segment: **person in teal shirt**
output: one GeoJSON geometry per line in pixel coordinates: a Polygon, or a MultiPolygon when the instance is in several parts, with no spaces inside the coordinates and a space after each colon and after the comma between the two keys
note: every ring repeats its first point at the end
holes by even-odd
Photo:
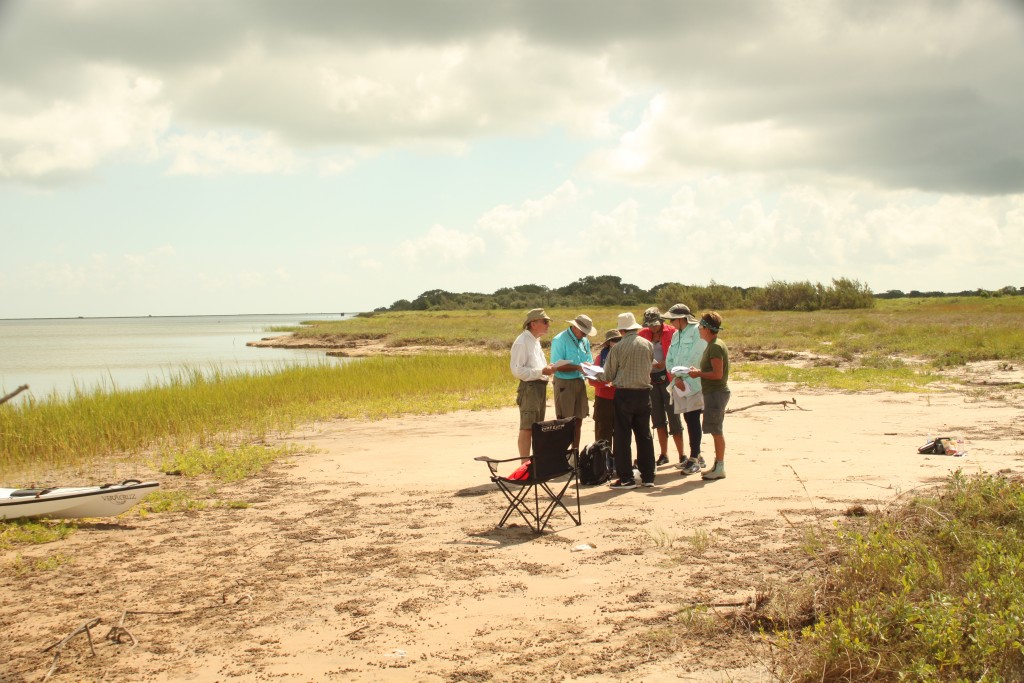
{"type": "Polygon", "coordinates": [[[583,418],[589,416],[589,401],[581,365],[592,361],[590,338],[596,334],[591,318],[582,314],[569,322],[569,327],[554,337],[551,344],[551,362],[556,370],[554,374],[554,401],[557,419],[574,417],[574,433],[573,450],[578,453],[583,418]]]}

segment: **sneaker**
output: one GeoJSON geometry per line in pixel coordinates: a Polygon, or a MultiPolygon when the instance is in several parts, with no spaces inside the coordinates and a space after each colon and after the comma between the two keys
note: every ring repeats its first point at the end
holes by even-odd
{"type": "Polygon", "coordinates": [[[682,468],[682,475],[690,475],[695,474],[701,471],[701,466],[699,463],[699,461],[693,458],[688,458],[684,464],[682,468]]]}
{"type": "Polygon", "coordinates": [[[661,454],[656,463],[657,466],[660,466],[669,464],[669,460],[667,454],[661,454]]]}
{"type": "Polygon", "coordinates": [[[716,461],[713,469],[707,471],[702,474],[702,480],[714,480],[723,479],[726,477],[724,465],[724,462],[720,461],[716,461]]]}
{"type": "Polygon", "coordinates": [[[640,484],[645,488],[653,488],[656,484],[652,481],[644,481],[640,484]]]}
{"type": "Polygon", "coordinates": [[[637,483],[633,480],[629,480],[625,481],[621,480],[617,480],[610,484],[610,488],[615,489],[633,489],[637,488],[637,483]]]}
{"type": "Polygon", "coordinates": [[[702,471],[706,467],[706,463],[703,457],[703,456],[698,455],[697,459],[699,466],[699,467],[702,471]]]}
{"type": "Polygon", "coordinates": [[[685,459],[673,465],[674,470],[675,469],[682,470],[685,466],[688,460],[689,459],[685,459]]]}

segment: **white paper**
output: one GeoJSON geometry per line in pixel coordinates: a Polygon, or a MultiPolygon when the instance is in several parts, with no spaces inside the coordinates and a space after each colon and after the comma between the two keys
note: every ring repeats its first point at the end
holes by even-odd
{"type": "Polygon", "coordinates": [[[581,363],[581,369],[586,379],[591,380],[600,381],[599,374],[603,372],[603,368],[601,366],[591,363],[581,363]]]}

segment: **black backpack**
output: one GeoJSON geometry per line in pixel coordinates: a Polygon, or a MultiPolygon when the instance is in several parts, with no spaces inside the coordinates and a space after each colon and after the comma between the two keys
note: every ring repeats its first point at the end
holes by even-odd
{"type": "Polygon", "coordinates": [[[605,483],[610,479],[613,467],[611,447],[607,441],[602,440],[583,448],[579,455],[578,466],[578,476],[580,484],[587,485],[596,485],[605,483]]]}

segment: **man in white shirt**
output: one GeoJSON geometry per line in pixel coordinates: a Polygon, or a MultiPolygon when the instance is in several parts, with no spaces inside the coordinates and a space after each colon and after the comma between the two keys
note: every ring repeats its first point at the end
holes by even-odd
{"type": "Polygon", "coordinates": [[[550,320],[543,309],[537,308],[528,312],[524,325],[524,330],[516,339],[511,348],[510,368],[513,375],[520,380],[517,395],[517,404],[520,409],[520,429],[518,439],[518,447],[520,458],[524,460],[529,457],[532,439],[532,424],[545,420],[547,377],[554,373],[554,367],[546,361],[539,339],[548,332],[550,320]]]}

